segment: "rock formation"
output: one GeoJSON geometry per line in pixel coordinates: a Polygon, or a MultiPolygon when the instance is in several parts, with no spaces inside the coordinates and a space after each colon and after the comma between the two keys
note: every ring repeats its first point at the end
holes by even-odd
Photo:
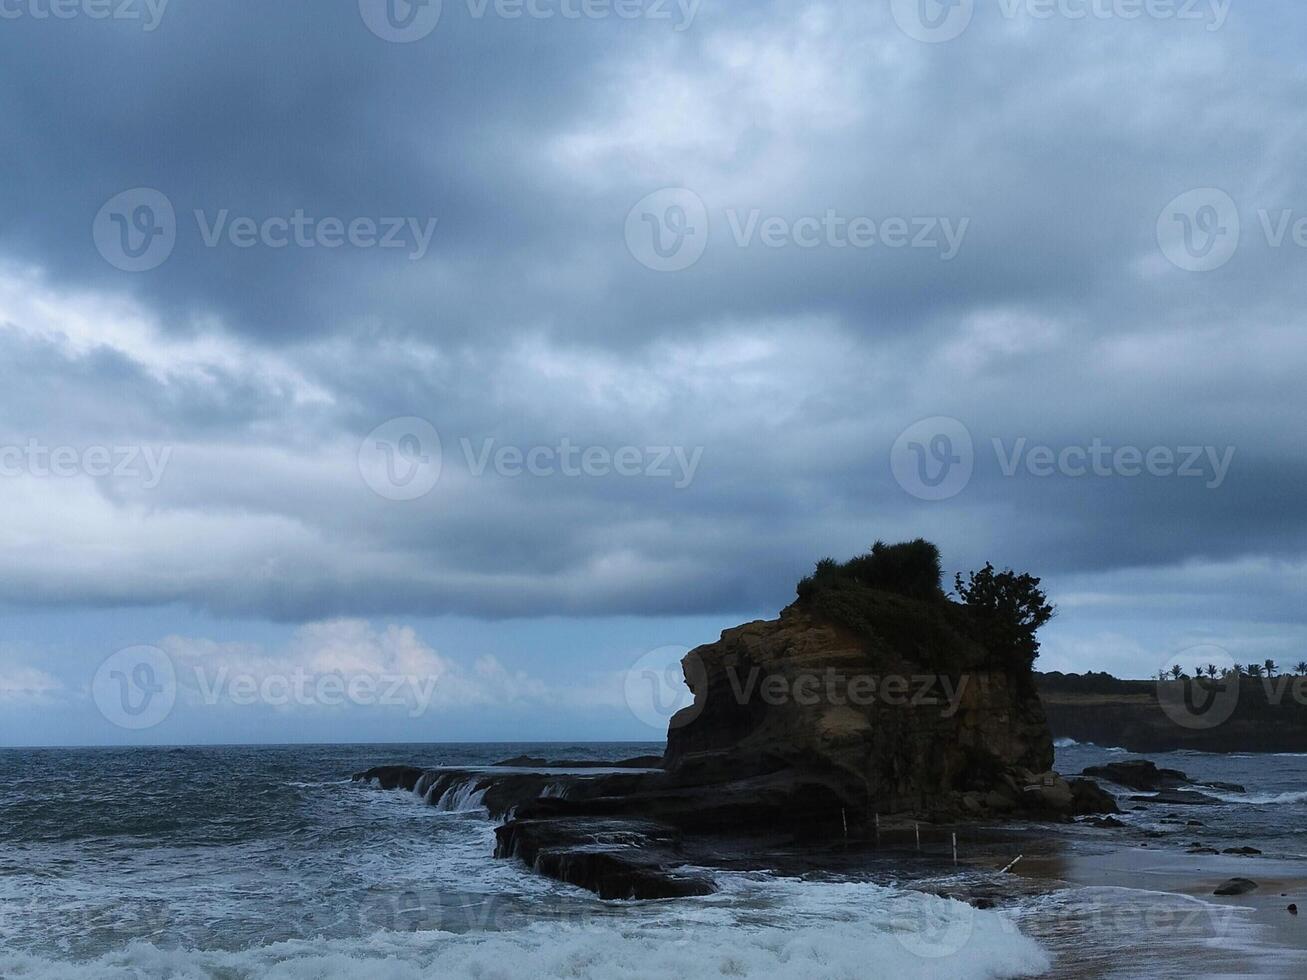
{"type": "Polygon", "coordinates": [[[971,635],[961,607],[942,599],[939,606],[886,593],[864,595],[863,609],[874,632],[861,635],[802,602],[787,608],[776,621],[757,622],[726,631],[718,642],[696,649],[685,658],[685,676],[697,700],[671,720],[666,761],[669,776],[686,783],[719,782],[786,772],[799,773],[831,790],[831,801],[863,823],[869,814],[977,812],[986,809],[1012,810],[1027,802],[1039,809],[1071,811],[1070,789],[1052,774],[1053,746],[1028,669],[1004,663],[971,635]]]}
{"type": "MultiPolygon", "coordinates": [[[[405,788],[447,807],[450,800],[475,800],[506,821],[497,831],[497,855],[524,860],[540,872],[593,890],[604,897],[658,898],[711,892],[711,879],[681,870],[683,865],[709,863],[725,838],[751,836],[751,849],[870,838],[882,819],[958,820],[1006,815],[1067,820],[1074,814],[1118,812],[1114,798],[1089,780],[1065,781],[1052,770],[1053,746],[1032,675],[1036,628],[1052,614],[1035,578],[985,570],[957,589],[967,602],[952,602],[939,587],[939,552],[919,541],[875,550],[846,564],[824,561],[777,620],[742,625],[688,654],[682,667],[695,701],[671,720],[666,753],[659,771],[640,771],[653,760],[631,760],[628,772],[561,776],[385,767],[357,775],[387,788],[405,788]]],[[[517,769],[538,767],[544,760],[523,757],[502,764],[517,769]]]]}

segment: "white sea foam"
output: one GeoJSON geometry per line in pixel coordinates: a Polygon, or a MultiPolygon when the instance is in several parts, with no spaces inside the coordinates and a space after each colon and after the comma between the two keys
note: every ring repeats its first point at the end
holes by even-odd
{"type": "Polygon", "coordinates": [[[281,943],[237,952],[165,950],[140,942],[91,962],[75,964],[0,952],[0,976],[36,980],[199,980],[261,978],[296,980],[373,977],[383,980],[414,980],[431,976],[496,980],[532,976],[586,980],[722,977],[797,980],[894,976],[897,980],[1034,976],[1050,969],[1048,956],[1001,915],[947,899],[864,884],[825,884],[753,879],[727,887],[721,895],[697,902],[610,907],[604,916],[578,924],[538,923],[517,931],[458,934],[381,932],[363,939],[281,943]]]}
{"type": "Polygon", "coordinates": [[[1307,791],[1293,791],[1295,792],[1242,794],[1226,793],[1208,793],[1216,798],[1229,803],[1262,805],[1295,804],[1307,802],[1307,791]]]}
{"type": "Polygon", "coordinates": [[[1054,740],[1054,747],[1063,749],[1072,748],[1085,748],[1096,749],[1107,752],[1120,754],[1129,752],[1126,748],[1109,746],[1101,746],[1094,743],[1083,743],[1071,738],[1063,737],[1054,740]]]}
{"type": "Polygon", "coordinates": [[[459,813],[476,812],[483,809],[483,803],[487,789],[478,789],[476,779],[468,779],[456,783],[446,790],[435,805],[439,810],[459,813]]]}

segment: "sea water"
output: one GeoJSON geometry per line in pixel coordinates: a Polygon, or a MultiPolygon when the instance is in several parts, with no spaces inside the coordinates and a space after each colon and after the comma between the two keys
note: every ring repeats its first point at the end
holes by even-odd
{"type": "Polygon", "coordinates": [[[718,873],[718,895],[660,902],[602,902],[587,892],[538,876],[518,861],[493,858],[494,824],[470,792],[437,801],[351,782],[350,774],[382,762],[475,767],[520,754],[600,760],[661,753],[661,745],[506,745],[350,746],[0,750],[0,978],[270,978],[563,977],[572,978],[813,977],[994,977],[1038,974],[1049,966],[1047,954],[1000,913],[872,881],[802,880],[755,873],[718,873]]]}
{"type": "MultiPolygon", "coordinates": [[[[145,978],[524,977],[610,978],[781,977],[994,977],[1077,974],[1073,958],[1095,950],[1094,920],[1078,916],[1078,903],[1102,903],[1087,889],[1058,890],[985,911],[929,892],[952,890],[949,872],[923,883],[919,869],[905,869],[901,878],[714,871],[719,891],[713,896],[655,902],[602,902],[587,892],[538,876],[518,861],[493,858],[494,825],[472,789],[454,787],[435,800],[421,784],[416,793],[386,792],[350,780],[351,774],[378,764],[481,766],[518,755],[603,761],[661,752],[661,745],[432,745],[0,750],[0,978],[145,978]],[[1061,931],[1046,928],[1049,909],[1056,909],[1061,931]]],[[[1155,760],[1205,778],[1246,783],[1251,791],[1205,811],[1195,836],[1213,842],[1249,842],[1287,856],[1302,852],[1307,759],[1155,756],[1155,760]]],[[[1068,772],[1119,756],[1109,750],[1062,744],[1058,763],[1068,772]]],[[[1120,963],[1120,936],[1101,939],[1103,963],[1120,963]]],[[[1111,898],[1114,907],[1145,899],[1125,893],[1111,898]]]]}

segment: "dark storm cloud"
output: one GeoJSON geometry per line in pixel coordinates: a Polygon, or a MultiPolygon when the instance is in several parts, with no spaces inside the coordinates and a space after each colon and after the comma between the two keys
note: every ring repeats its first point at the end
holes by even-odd
{"type": "Polygon", "coordinates": [[[969,31],[947,44],[918,44],[895,27],[888,4],[705,4],[687,31],[657,21],[478,19],[450,1],[433,34],[413,44],[388,44],[367,31],[355,4],[172,2],[156,31],[86,19],[0,21],[0,293],[4,442],[134,442],[173,450],[165,480],[150,492],[127,482],[9,478],[3,492],[36,534],[14,539],[0,568],[2,598],[18,604],[187,604],[203,609],[297,621],[323,616],[455,612],[492,616],[702,613],[774,608],[813,559],[846,555],[880,537],[935,537],[953,569],[995,560],[1138,597],[1129,577],[1167,570],[1173,590],[1203,593],[1206,570],[1257,560],[1303,565],[1303,247],[1269,241],[1261,213],[1307,216],[1296,46],[1307,14],[1238,6],[1219,30],[1170,22],[1012,18],[981,2],[969,31]],[[206,247],[194,210],[215,216],[438,219],[427,250],[206,247]],[[1221,485],[1180,477],[1004,474],[992,440],[1062,449],[1089,445],[1235,448],[1221,485]],[[474,474],[462,441],[478,446],[703,451],[693,478],[474,474]],[[405,503],[378,497],[358,475],[359,442],[378,425],[403,415],[429,419],[442,435],[444,472],[429,496],[405,503]],[[91,221],[113,194],[144,185],[166,193],[179,218],[176,250],[154,271],[121,273],[96,252],[91,221]],[[663,187],[685,187],[703,201],[711,231],[702,259],[681,272],[657,273],[638,262],[623,234],[633,204],[663,187]],[[1208,273],[1179,270],[1157,245],[1157,219],[1181,192],[1220,187],[1236,204],[1244,238],[1227,265],[1208,273]],[[934,415],[960,420],[974,440],[975,476],[946,500],[920,500],[893,477],[890,452],[904,429],[934,415]],[[952,229],[955,248],[839,244],[855,219],[952,229]],[[833,216],[838,239],[764,241],[766,220],[828,236],[833,216]]]}

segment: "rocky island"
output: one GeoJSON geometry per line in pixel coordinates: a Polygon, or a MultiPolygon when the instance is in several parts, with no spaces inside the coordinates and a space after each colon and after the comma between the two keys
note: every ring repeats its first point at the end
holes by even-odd
{"type": "Polygon", "coordinates": [[[606,898],[657,898],[708,893],[714,887],[709,876],[682,870],[686,865],[709,866],[731,851],[763,855],[769,849],[877,838],[879,831],[907,820],[949,822],[1007,817],[1064,821],[1077,814],[1116,812],[1114,798],[1088,779],[1065,780],[1052,770],[1053,744],[1032,668],[1039,647],[1034,634],[1053,613],[1035,577],[986,568],[956,580],[956,599],[941,587],[940,555],[932,544],[919,540],[897,545],[876,544],[870,552],[842,564],[828,559],[798,586],[798,598],[775,619],[741,625],[687,654],[682,667],[695,702],[671,718],[664,758],[632,761],[623,771],[589,774],[564,761],[510,760],[496,772],[381,766],[354,778],[417,793],[432,802],[474,798],[504,822],[497,830],[497,855],[524,861],[541,873],[590,889],[606,898]]]}

